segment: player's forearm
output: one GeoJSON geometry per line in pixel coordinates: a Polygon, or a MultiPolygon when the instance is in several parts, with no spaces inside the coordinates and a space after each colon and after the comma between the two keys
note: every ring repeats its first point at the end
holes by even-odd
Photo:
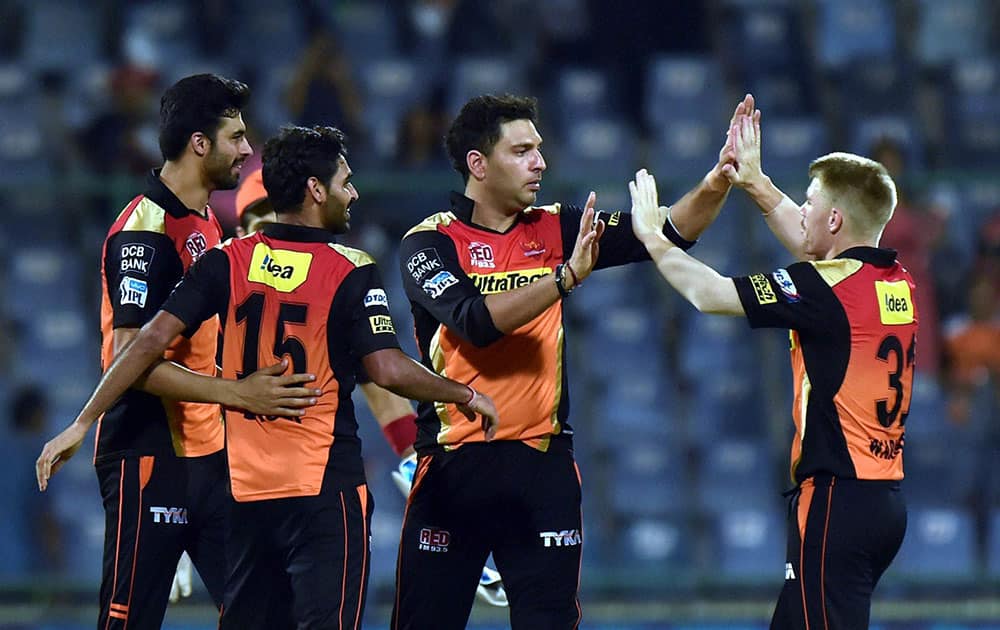
{"type": "Polygon", "coordinates": [[[366,371],[376,384],[402,397],[413,400],[453,403],[466,403],[470,396],[470,388],[456,381],[438,376],[399,350],[384,350],[367,355],[363,360],[366,371]]]}
{"type": "Polygon", "coordinates": [[[136,380],[138,375],[142,375],[155,362],[162,360],[163,352],[175,335],[163,335],[154,330],[148,331],[144,329],[119,353],[102,377],[97,387],[79,415],[75,422],[88,427],[116,401],[136,380]]]}
{"type": "Polygon", "coordinates": [[[199,403],[216,403],[228,406],[235,406],[236,397],[234,391],[235,381],[204,375],[176,363],[164,360],[158,363],[134,383],[133,387],[162,398],[199,403]]]}
{"type": "Polygon", "coordinates": [[[730,189],[728,182],[720,176],[716,176],[713,170],[694,188],[688,192],[679,200],[671,206],[670,219],[678,233],[684,238],[691,241],[696,240],[701,234],[717,217],[730,189]]]}
{"type": "Polygon", "coordinates": [[[765,174],[760,180],[752,183],[744,188],[759,208],[769,228],[788,251],[798,260],[804,260],[803,245],[803,235],[801,227],[801,215],[799,206],[777,187],[765,174]]]}
{"type": "MultiPolygon", "coordinates": [[[[549,274],[528,285],[511,291],[486,296],[486,306],[497,329],[505,334],[509,334],[520,327],[536,318],[558,300],[560,296],[555,284],[555,274],[549,274]]],[[[567,290],[573,287],[572,278],[567,277],[565,281],[567,290]]]]}
{"type": "Polygon", "coordinates": [[[373,383],[362,383],[360,387],[373,416],[381,427],[399,418],[413,413],[413,408],[410,400],[384,389],[373,383]]]}
{"type": "Polygon", "coordinates": [[[713,314],[736,315],[744,314],[735,286],[731,279],[720,275],[714,270],[675,246],[665,238],[657,235],[652,238],[647,238],[644,242],[659,272],[681,295],[701,312],[713,314]]]}

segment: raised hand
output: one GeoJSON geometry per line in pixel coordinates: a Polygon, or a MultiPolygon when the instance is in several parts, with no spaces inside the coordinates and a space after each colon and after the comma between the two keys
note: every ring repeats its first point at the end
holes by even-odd
{"type": "Polygon", "coordinates": [[[735,161],[724,165],[721,172],[732,185],[745,188],[764,179],[761,164],[761,139],[760,124],[761,114],[760,110],[756,110],[750,115],[743,115],[731,126],[730,133],[732,140],[735,161]]]}
{"type": "Polygon", "coordinates": [[[735,163],[736,159],[734,143],[734,125],[744,116],[753,116],[756,110],[754,97],[750,94],[746,94],[744,98],[736,107],[727,128],[726,139],[719,152],[718,160],[708,177],[710,184],[714,184],[714,188],[728,188],[731,184],[723,171],[726,165],[731,165],[735,163]]]}
{"type": "Polygon", "coordinates": [[[629,182],[629,188],[632,200],[632,226],[634,234],[640,241],[644,242],[648,239],[662,234],[663,227],[667,217],[667,208],[658,206],[658,196],[655,179],[646,169],[640,169],[635,176],[635,180],[629,182]]]}
{"type": "Polygon", "coordinates": [[[575,285],[583,281],[592,271],[597,261],[599,253],[599,241],[604,232],[605,222],[597,218],[596,203],[596,194],[592,191],[588,196],[580,222],[580,226],[572,254],[567,262],[572,272],[568,278],[575,285]]]}

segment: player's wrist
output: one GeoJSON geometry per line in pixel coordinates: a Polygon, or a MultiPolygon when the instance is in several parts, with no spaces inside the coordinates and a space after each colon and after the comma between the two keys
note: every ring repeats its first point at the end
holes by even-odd
{"type": "Polygon", "coordinates": [[[382,431],[387,441],[397,455],[401,457],[411,448],[416,438],[416,433],[417,429],[416,424],[417,415],[411,412],[393,420],[382,427],[382,431]]]}

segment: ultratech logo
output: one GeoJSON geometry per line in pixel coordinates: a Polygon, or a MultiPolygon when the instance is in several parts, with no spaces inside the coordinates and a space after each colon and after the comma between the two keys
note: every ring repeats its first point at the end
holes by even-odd
{"type": "Polygon", "coordinates": [[[153,523],[178,524],[188,524],[187,508],[169,507],[171,508],[164,507],[150,506],[149,510],[153,515],[153,523]]]}
{"type": "Polygon", "coordinates": [[[469,274],[478,290],[485,295],[500,293],[513,290],[528,285],[549,274],[552,270],[547,267],[501,272],[489,274],[469,274]]]}
{"type": "Polygon", "coordinates": [[[438,553],[447,553],[450,542],[450,533],[446,530],[434,528],[421,528],[419,535],[418,550],[427,551],[438,553]]]}
{"type": "Polygon", "coordinates": [[[582,544],[582,536],[578,529],[569,529],[571,530],[549,531],[540,532],[539,536],[543,541],[544,547],[561,547],[576,546],[582,544]]]}
{"type": "Polygon", "coordinates": [[[370,326],[373,334],[379,334],[386,333],[395,334],[393,323],[391,317],[387,315],[375,315],[369,317],[370,326]]]}
{"type": "Polygon", "coordinates": [[[760,305],[775,303],[777,302],[777,298],[767,277],[762,274],[750,275],[749,279],[754,290],[757,301],[760,305]]]}

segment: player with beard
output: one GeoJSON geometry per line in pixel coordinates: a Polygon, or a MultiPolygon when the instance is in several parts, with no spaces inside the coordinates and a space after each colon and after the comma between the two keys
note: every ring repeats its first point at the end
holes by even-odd
{"type": "MultiPolygon", "coordinates": [[[[221,606],[225,575],[224,538],[228,529],[231,498],[227,495],[223,424],[219,404],[265,415],[288,414],[307,404],[315,390],[293,386],[307,381],[305,376],[281,376],[283,362],[239,380],[215,379],[219,320],[214,318],[174,339],[161,361],[113,404],[98,422],[94,459],[107,518],[98,628],[160,628],[175,569],[182,552],[187,550],[216,605],[221,606]]],[[[185,272],[203,253],[219,244],[223,231],[207,203],[211,191],[236,188],[242,163],[252,154],[240,112],[250,95],[246,84],[209,73],[183,78],[167,90],[161,100],[159,144],[165,163],[148,176],[145,190],[125,207],[109,230],[102,256],[102,363],[105,370],[156,313],[185,272]]],[[[78,450],[93,421],[75,422],[46,445],[37,463],[39,486],[44,491],[49,476],[78,450]]]]}

